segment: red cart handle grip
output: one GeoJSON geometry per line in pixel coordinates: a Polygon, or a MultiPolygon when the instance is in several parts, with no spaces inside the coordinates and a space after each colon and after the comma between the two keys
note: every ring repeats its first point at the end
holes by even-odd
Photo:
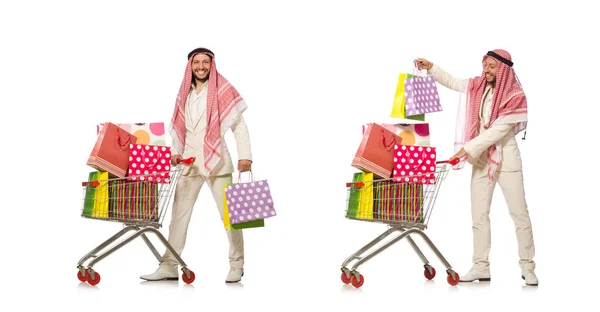
{"type": "Polygon", "coordinates": [[[453,165],[457,165],[460,161],[460,159],[455,157],[456,158],[452,158],[449,160],[449,164],[455,166],[453,165]]]}
{"type": "Polygon", "coordinates": [[[82,182],[82,186],[85,187],[89,185],[93,187],[97,187],[99,185],[99,181],[95,180],[96,181],[82,182]]]}
{"type": "Polygon", "coordinates": [[[361,188],[364,187],[364,182],[348,182],[350,183],[346,183],[346,187],[351,187],[353,186],[357,188],[361,188]]]}
{"type": "Polygon", "coordinates": [[[195,161],[195,157],[190,157],[190,158],[178,160],[177,163],[178,164],[182,163],[189,166],[190,165],[192,165],[195,161]]]}
{"type": "Polygon", "coordinates": [[[460,162],[460,158],[457,158],[455,157],[445,161],[438,161],[435,163],[440,164],[448,163],[453,166],[459,163],[460,162]]]}

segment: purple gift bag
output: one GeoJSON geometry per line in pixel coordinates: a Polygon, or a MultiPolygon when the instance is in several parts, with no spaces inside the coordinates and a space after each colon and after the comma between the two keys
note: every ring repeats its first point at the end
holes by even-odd
{"type": "Polygon", "coordinates": [[[252,182],[236,183],[230,185],[225,188],[225,195],[227,202],[231,224],[237,224],[276,216],[276,212],[273,205],[273,201],[270,188],[267,180],[256,181],[252,178],[252,182]]]}
{"type": "Polygon", "coordinates": [[[413,76],[415,77],[405,79],[406,112],[406,116],[413,116],[435,112],[439,112],[443,109],[440,104],[438,91],[435,80],[432,76],[418,77],[420,76],[413,76]]]}

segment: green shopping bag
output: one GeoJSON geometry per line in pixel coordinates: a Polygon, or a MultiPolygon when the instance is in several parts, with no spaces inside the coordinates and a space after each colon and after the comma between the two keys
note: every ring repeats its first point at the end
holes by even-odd
{"type": "Polygon", "coordinates": [[[360,189],[353,185],[356,182],[361,182],[363,177],[364,172],[358,172],[354,173],[352,182],[353,182],[349,189],[350,195],[349,193],[348,205],[346,215],[346,217],[350,218],[354,218],[357,216],[360,197],[360,189]]]}
{"type": "MultiPolygon", "coordinates": [[[[87,183],[86,186],[84,201],[84,205],[82,213],[82,216],[87,217],[92,217],[95,205],[96,193],[96,187],[91,185],[91,183],[87,183]]],[[[88,182],[94,181],[98,180],[98,171],[93,171],[95,172],[90,172],[88,178],[88,182]]]]}

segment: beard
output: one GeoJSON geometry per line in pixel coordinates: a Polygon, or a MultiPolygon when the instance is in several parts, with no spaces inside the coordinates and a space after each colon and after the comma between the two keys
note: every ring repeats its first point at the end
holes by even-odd
{"type": "Polygon", "coordinates": [[[201,83],[206,83],[207,80],[210,75],[210,73],[208,74],[203,78],[198,77],[198,74],[197,76],[195,72],[192,79],[192,80],[194,87],[198,82],[201,83]]]}
{"type": "Polygon", "coordinates": [[[200,82],[204,82],[203,83],[207,81],[210,75],[210,73],[207,73],[206,76],[203,77],[199,76],[195,71],[193,74],[195,80],[200,82]]]}
{"type": "Polygon", "coordinates": [[[496,78],[495,76],[490,76],[486,75],[486,82],[491,85],[494,86],[495,86],[496,78]]]}

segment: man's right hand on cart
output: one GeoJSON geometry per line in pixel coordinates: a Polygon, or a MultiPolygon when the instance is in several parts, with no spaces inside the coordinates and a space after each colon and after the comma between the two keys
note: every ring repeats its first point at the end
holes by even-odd
{"type": "Polygon", "coordinates": [[[180,155],[173,155],[171,159],[171,165],[174,166],[179,165],[177,164],[183,160],[183,157],[180,155]]]}

